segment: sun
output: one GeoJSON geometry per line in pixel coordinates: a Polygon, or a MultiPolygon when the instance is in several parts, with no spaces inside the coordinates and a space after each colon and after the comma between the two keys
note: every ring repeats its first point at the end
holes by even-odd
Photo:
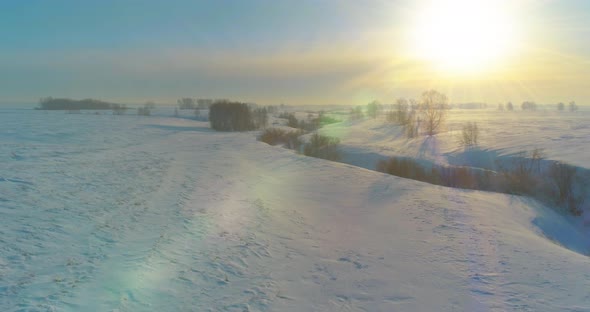
{"type": "Polygon", "coordinates": [[[516,25],[517,18],[513,17],[508,3],[501,0],[452,0],[448,1],[432,1],[417,10],[410,33],[410,43],[412,56],[431,63],[437,70],[450,74],[465,74],[480,73],[500,65],[516,50],[518,43],[518,29],[516,25]]]}

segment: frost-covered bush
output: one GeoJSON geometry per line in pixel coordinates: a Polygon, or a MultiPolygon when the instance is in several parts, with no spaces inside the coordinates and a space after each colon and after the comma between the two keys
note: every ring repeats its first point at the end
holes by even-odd
{"type": "Polygon", "coordinates": [[[324,136],[316,133],[312,135],[309,143],[305,144],[304,149],[304,155],[309,156],[335,161],[340,160],[340,155],[338,151],[339,139],[327,136],[324,136]]]}

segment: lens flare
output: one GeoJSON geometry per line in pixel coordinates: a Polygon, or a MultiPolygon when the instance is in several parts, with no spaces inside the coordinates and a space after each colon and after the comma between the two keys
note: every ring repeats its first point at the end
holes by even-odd
{"type": "Polygon", "coordinates": [[[483,1],[455,0],[453,1],[435,1],[417,10],[410,30],[411,52],[413,56],[430,63],[440,71],[451,74],[470,73],[479,73],[499,66],[512,53],[517,49],[518,27],[516,27],[516,18],[512,17],[510,5],[503,1],[483,1]]]}

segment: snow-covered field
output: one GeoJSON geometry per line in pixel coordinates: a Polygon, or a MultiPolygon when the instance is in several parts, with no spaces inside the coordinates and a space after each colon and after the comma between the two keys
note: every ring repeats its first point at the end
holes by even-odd
{"type": "MultiPolygon", "coordinates": [[[[0,311],[590,311],[590,259],[580,253],[587,247],[567,219],[548,208],[522,197],[441,187],[404,179],[349,165],[310,158],[256,141],[256,133],[222,133],[210,131],[207,123],[178,118],[99,115],[70,115],[59,112],[0,109],[0,311]],[[545,237],[549,234],[566,236],[574,245],[567,249],[545,237]]],[[[540,127],[549,127],[542,142],[533,145],[546,148],[547,156],[561,155],[565,161],[587,166],[588,122],[572,115],[570,123],[518,121],[515,129],[492,117],[483,129],[506,129],[502,137],[482,135],[482,147],[508,153],[534,144],[520,134],[537,133],[540,127]]],[[[379,124],[364,120],[366,132],[358,134],[360,127],[328,126],[325,131],[339,132],[345,146],[352,148],[355,138],[364,139],[364,147],[383,153],[389,145],[395,151],[419,152],[421,147],[436,159],[458,152],[455,147],[387,137],[387,130],[373,131],[379,124]]]]}
{"type": "Polygon", "coordinates": [[[506,111],[471,109],[454,109],[449,111],[447,120],[441,127],[440,134],[429,138],[423,134],[411,139],[407,138],[401,127],[386,123],[383,115],[375,119],[367,118],[356,121],[343,120],[344,122],[327,126],[320,131],[327,135],[338,137],[347,149],[347,154],[359,153],[370,157],[371,153],[387,156],[405,156],[414,158],[431,160],[444,164],[453,164],[462,165],[466,162],[483,160],[500,156],[509,156],[525,151],[529,152],[537,148],[543,150],[544,158],[562,161],[583,168],[590,168],[590,153],[587,148],[590,144],[590,108],[584,107],[580,111],[574,112],[542,111],[506,111]],[[480,132],[478,145],[479,155],[474,155],[473,150],[469,150],[465,154],[465,148],[459,144],[457,139],[461,134],[462,126],[468,122],[477,122],[480,132]],[[477,159],[465,159],[468,155],[477,159]]]}

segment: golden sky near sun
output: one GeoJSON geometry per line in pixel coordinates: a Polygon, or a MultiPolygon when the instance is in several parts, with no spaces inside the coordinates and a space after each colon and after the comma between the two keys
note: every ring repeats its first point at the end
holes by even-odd
{"type": "Polygon", "coordinates": [[[0,102],[31,102],[46,96],[84,98],[92,97],[125,102],[142,102],[149,100],[172,104],[180,97],[228,98],[263,104],[365,104],[375,99],[388,103],[399,97],[418,97],[424,90],[434,88],[446,94],[455,102],[518,102],[529,100],[544,103],[576,101],[581,105],[590,103],[590,15],[590,0],[460,0],[274,1],[256,0],[232,2],[232,6],[216,2],[176,2],[146,1],[141,7],[125,2],[105,0],[93,2],[73,2],[64,8],[40,1],[38,10],[46,17],[59,16],[49,23],[17,1],[0,12],[0,35],[3,39],[3,47],[0,51],[0,102]],[[165,18],[149,18],[164,14],[165,18]]]}
{"type": "Polygon", "coordinates": [[[568,22],[567,16],[554,19],[550,14],[535,16],[535,12],[549,13],[540,1],[493,1],[452,0],[448,1],[422,1],[411,8],[402,26],[404,49],[402,53],[393,52],[407,62],[414,62],[415,66],[393,73],[395,85],[425,85],[444,90],[458,101],[513,101],[534,100],[542,102],[568,101],[575,97],[588,98],[588,76],[590,72],[588,58],[568,50],[567,43],[558,38],[559,32],[576,22],[574,15],[568,22]]]}

